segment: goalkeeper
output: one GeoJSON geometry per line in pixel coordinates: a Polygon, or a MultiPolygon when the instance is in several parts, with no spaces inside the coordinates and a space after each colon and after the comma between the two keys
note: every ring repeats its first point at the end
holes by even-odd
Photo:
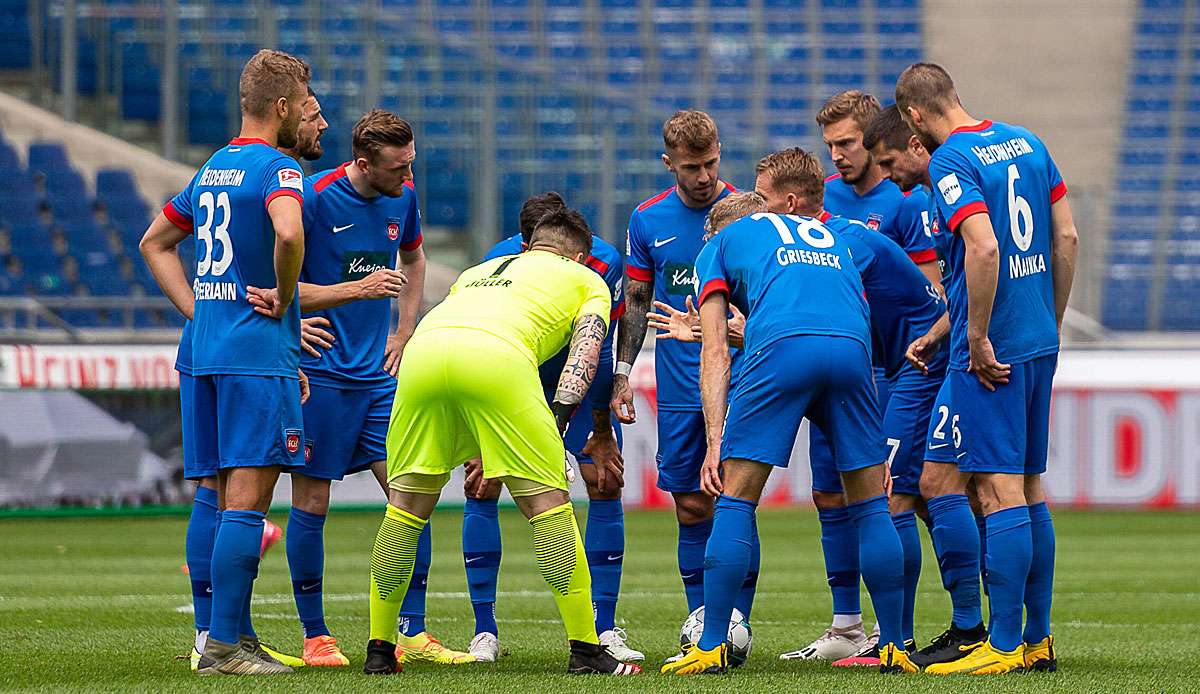
{"type": "Polygon", "coordinates": [[[636,674],[641,668],[616,661],[598,643],[592,615],[590,576],[580,535],[567,490],[561,434],[594,377],[610,311],[609,290],[597,274],[582,264],[591,249],[591,231],[580,213],[565,209],[546,215],[534,230],[527,253],[499,257],[464,271],[451,288],[449,296],[422,319],[404,352],[387,439],[389,502],[372,553],[370,572],[370,638],[364,670],[368,675],[399,672],[395,651],[397,616],[411,577],[418,540],[453,469],[472,458],[482,458],[485,478],[500,478],[531,524],[537,567],[550,587],[565,625],[570,648],[569,673],[636,674]],[[537,366],[569,345],[569,353],[553,401],[547,406],[537,366]]]}

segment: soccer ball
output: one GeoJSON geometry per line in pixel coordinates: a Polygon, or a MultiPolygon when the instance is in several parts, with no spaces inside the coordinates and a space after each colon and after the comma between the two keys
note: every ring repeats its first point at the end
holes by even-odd
{"type": "MultiPolygon", "coordinates": [[[[729,662],[732,667],[741,666],[748,658],[752,649],[752,633],[751,626],[739,610],[733,609],[727,632],[727,641],[729,648],[729,662]]],[[[699,642],[704,628],[705,607],[701,606],[691,613],[686,619],[681,627],[680,636],[680,647],[690,646],[699,642]]]]}

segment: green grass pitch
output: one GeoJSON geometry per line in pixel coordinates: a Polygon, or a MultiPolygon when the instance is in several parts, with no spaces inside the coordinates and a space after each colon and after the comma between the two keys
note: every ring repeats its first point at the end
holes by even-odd
{"type": "MultiPolygon", "coordinates": [[[[1200,649],[1200,512],[1057,512],[1058,554],[1054,626],[1060,653],[1060,672],[950,681],[923,675],[885,678],[870,670],[836,671],[826,665],[777,661],[777,654],[805,644],[827,625],[830,599],[824,581],[815,513],[810,510],[764,510],[760,514],[764,561],[754,613],[754,652],[748,664],[725,677],[674,678],[657,674],[657,666],[673,651],[685,609],[675,562],[675,524],[668,512],[632,512],[627,515],[628,543],[619,616],[631,637],[631,644],[648,652],[647,673],[622,680],[567,677],[564,637],[550,595],[533,567],[529,529],[515,510],[501,512],[505,549],[498,612],[506,656],[498,663],[443,668],[416,666],[393,678],[367,678],[360,673],[367,628],[367,561],[379,518],[377,513],[333,513],[327,526],[326,603],[330,626],[353,662],[341,670],[303,669],[294,675],[250,681],[238,678],[198,680],[175,655],[187,652],[192,636],[188,580],[181,572],[185,518],[96,518],[0,521],[0,690],[9,691],[296,691],[523,692],[621,690],[688,691],[928,691],[1197,692],[1200,681],[1193,659],[1200,649]]],[[[434,516],[434,557],[428,605],[431,630],[450,646],[464,648],[473,631],[459,541],[460,511],[446,508],[434,516]]],[[[282,543],[264,560],[257,583],[254,610],[257,629],[265,640],[294,653],[301,643],[282,543]]],[[[918,603],[918,640],[924,642],[942,630],[950,611],[926,537],[925,563],[918,603]]],[[[272,519],[283,525],[287,515],[276,512],[272,519]]]]}

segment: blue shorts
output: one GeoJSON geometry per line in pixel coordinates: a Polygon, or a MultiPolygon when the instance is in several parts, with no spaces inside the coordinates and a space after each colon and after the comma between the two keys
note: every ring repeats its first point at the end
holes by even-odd
{"type": "Polygon", "coordinates": [[[296,471],[314,479],[341,480],[347,475],[369,469],[373,463],[386,460],[386,438],[396,387],[392,384],[366,389],[347,389],[323,385],[311,384],[309,400],[303,406],[304,431],[312,447],[305,469],[296,471]]]}
{"type": "MultiPolygon", "coordinates": [[[[564,439],[564,445],[579,464],[593,464],[593,460],[582,452],[593,430],[593,420],[592,409],[589,403],[585,402],[577,410],[570,421],[564,439]]],[[[615,417],[610,415],[616,440],[619,448],[623,445],[623,440],[620,426],[615,417]]]]}
{"type": "Polygon", "coordinates": [[[700,492],[700,472],[707,449],[706,434],[703,412],[699,410],[665,410],[660,408],[657,413],[658,449],[656,457],[658,472],[657,488],[670,493],[700,492]]]}
{"type": "MultiPolygon", "coordinates": [[[[843,493],[841,478],[828,441],[821,429],[810,421],[809,434],[809,458],[813,491],[839,494],[843,493]]],[[[875,390],[878,403],[887,403],[889,384],[883,369],[873,368],[875,390]]]]}
{"type": "Polygon", "coordinates": [[[827,435],[836,471],[844,473],[883,463],[886,458],[881,431],[881,421],[867,348],[852,338],[814,335],[801,335],[781,339],[747,356],[730,398],[721,453],[721,459],[740,458],[785,468],[788,464],[798,431],[804,417],[827,435]]]}
{"type": "Polygon", "coordinates": [[[1051,389],[1057,363],[1057,353],[1013,365],[1009,383],[996,386],[996,392],[987,391],[970,372],[952,371],[950,375],[952,401],[960,416],[963,456],[959,463],[960,471],[977,473],[1040,474],[1045,472],[1047,463],[1051,389]]]}
{"type": "Polygon", "coordinates": [[[195,380],[192,376],[181,372],[179,377],[180,381],[180,398],[182,421],[182,442],[184,478],[190,480],[198,480],[216,476],[219,468],[217,452],[214,446],[216,440],[211,437],[198,437],[196,411],[208,412],[215,411],[215,403],[209,402],[199,403],[195,401],[195,380]]]}
{"type": "Polygon", "coordinates": [[[204,461],[215,461],[220,469],[279,465],[287,469],[302,468],[304,464],[304,438],[298,381],[294,378],[223,374],[192,377],[190,391],[190,416],[185,417],[185,436],[190,425],[195,456],[193,466],[203,470],[204,461]]]}
{"type": "Polygon", "coordinates": [[[960,415],[953,405],[951,397],[951,380],[948,375],[942,382],[929,416],[925,449],[925,461],[950,464],[958,464],[960,455],[961,433],[959,426],[960,415]]]}
{"type": "Polygon", "coordinates": [[[920,496],[919,482],[924,465],[930,411],[934,407],[937,396],[945,380],[945,373],[932,373],[928,376],[906,364],[890,381],[890,394],[883,419],[883,430],[888,453],[894,493],[920,496]]]}

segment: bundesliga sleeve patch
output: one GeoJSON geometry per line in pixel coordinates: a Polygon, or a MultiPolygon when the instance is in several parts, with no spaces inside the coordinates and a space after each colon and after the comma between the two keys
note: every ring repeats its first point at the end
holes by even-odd
{"type": "Polygon", "coordinates": [[[938,188],[947,204],[952,205],[962,196],[962,189],[959,181],[955,173],[950,173],[938,181],[938,188]]]}
{"type": "Polygon", "coordinates": [[[301,171],[294,169],[281,169],[278,173],[278,179],[280,187],[285,188],[289,188],[297,190],[302,190],[303,184],[303,177],[301,171]]]}

